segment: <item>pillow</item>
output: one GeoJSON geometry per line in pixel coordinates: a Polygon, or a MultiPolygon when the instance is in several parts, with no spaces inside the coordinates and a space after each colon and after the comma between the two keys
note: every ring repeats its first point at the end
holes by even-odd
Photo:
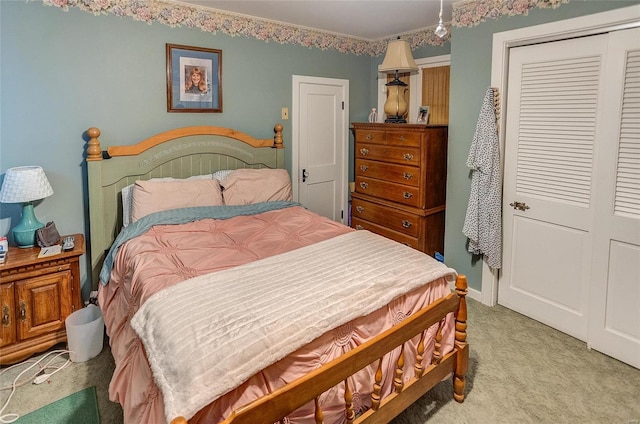
{"type": "Polygon", "coordinates": [[[292,200],[292,194],[291,181],[288,172],[283,169],[238,169],[229,174],[221,183],[223,187],[223,197],[226,205],[243,205],[263,202],[284,200],[288,201],[292,200]]]}
{"type": "Polygon", "coordinates": [[[201,180],[137,181],[133,187],[132,200],[132,208],[131,223],[151,213],[173,209],[186,207],[209,206],[219,206],[223,204],[220,185],[218,180],[201,180]]]}
{"type": "Polygon", "coordinates": [[[212,175],[213,178],[216,179],[221,182],[231,173],[234,171],[232,170],[221,170],[214,172],[212,175]]]}
{"type": "MultiPolygon", "coordinates": [[[[128,226],[131,221],[132,202],[131,201],[134,184],[126,185],[121,191],[122,201],[122,209],[123,227],[128,226]]],[[[210,179],[215,178],[214,175],[216,174],[205,174],[203,175],[192,176],[185,179],[184,180],[203,179],[210,179]]],[[[154,181],[170,181],[181,180],[183,179],[177,179],[170,177],[164,177],[162,178],[153,178],[149,180],[154,181]]],[[[226,172],[224,171],[217,171],[220,172],[226,172]]]]}

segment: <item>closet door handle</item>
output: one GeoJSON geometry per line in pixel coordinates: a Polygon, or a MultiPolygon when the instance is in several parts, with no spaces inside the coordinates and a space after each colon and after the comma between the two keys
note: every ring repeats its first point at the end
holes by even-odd
{"type": "Polygon", "coordinates": [[[509,205],[515,209],[517,210],[524,211],[531,208],[525,204],[527,203],[514,201],[515,202],[510,203],[509,205]]]}

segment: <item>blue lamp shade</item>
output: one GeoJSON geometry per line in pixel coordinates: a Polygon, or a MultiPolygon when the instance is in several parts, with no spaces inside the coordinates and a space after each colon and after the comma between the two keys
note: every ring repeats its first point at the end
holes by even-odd
{"type": "Polygon", "coordinates": [[[0,193],[0,203],[21,203],[23,207],[21,222],[13,228],[13,237],[18,247],[24,248],[34,246],[36,241],[36,230],[45,226],[35,218],[33,202],[47,197],[53,194],[53,190],[42,168],[38,166],[24,166],[7,169],[3,183],[0,193]]]}

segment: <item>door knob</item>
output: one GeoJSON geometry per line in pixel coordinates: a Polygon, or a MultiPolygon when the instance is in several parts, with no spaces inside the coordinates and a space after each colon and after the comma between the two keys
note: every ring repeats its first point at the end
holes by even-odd
{"type": "Polygon", "coordinates": [[[509,205],[515,209],[517,210],[524,211],[531,208],[525,204],[527,203],[514,201],[515,202],[510,203],[509,205]]]}
{"type": "Polygon", "coordinates": [[[309,176],[308,170],[304,169],[302,171],[302,181],[305,182],[306,182],[306,180],[309,176]]]}

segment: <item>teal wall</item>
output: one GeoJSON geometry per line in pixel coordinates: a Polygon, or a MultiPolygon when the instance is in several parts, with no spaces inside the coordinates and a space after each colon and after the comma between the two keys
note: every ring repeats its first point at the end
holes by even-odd
{"type": "Polygon", "coordinates": [[[503,17],[497,20],[488,20],[475,27],[467,28],[454,28],[452,32],[451,46],[450,108],[447,195],[447,206],[445,240],[445,262],[460,273],[466,274],[471,288],[481,290],[481,261],[467,252],[467,240],[462,231],[470,189],[471,180],[466,161],[484,96],[491,83],[491,61],[493,34],[519,28],[590,14],[640,3],[636,1],[584,1],[574,0],[555,9],[537,9],[530,11],[528,16],[503,17]]]}
{"type": "MultiPolygon", "coordinates": [[[[192,29],[170,27],[156,23],[151,25],[112,15],[97,16],[72,8],[67,12],[54,7],[45,7],[40,2],[0,1],[0,175],[9,167],[24,165],[39,165],[43,167],[55,191],[54,195],[36,205],[36,214],[42,223],[54,219],[60,233],[88,233],[87,202],[85,198],[84,133],[92,125],[101,129],[103,145],[129,144],[170,128],[194,125],[214,125],[234,128],[260,138],[270,138],[276,123],[283,122],[285,143],[291,143],[291,121],[281,121],[281,107],[292,107],[292,75],[300,75],[346,79],[350,88],[350,120],[365,121],[370,110],[370,57],[350,55],[299,46],[268,43],[251,38],[216,35],[192,29]],[[223,114],[166,113],[166,65],[165,43],[222,49],[223,114]]],[[[20,205],[1,204],[0,217],[12,217],[14,226],[19,219],[20,205]]],[[[82,272],[84,298],[92,288],[87,281],[88,261],[85,254],[82,272]]],[[[290,149],[286,157],[287,164],[292,162],[290,149]]]]}

